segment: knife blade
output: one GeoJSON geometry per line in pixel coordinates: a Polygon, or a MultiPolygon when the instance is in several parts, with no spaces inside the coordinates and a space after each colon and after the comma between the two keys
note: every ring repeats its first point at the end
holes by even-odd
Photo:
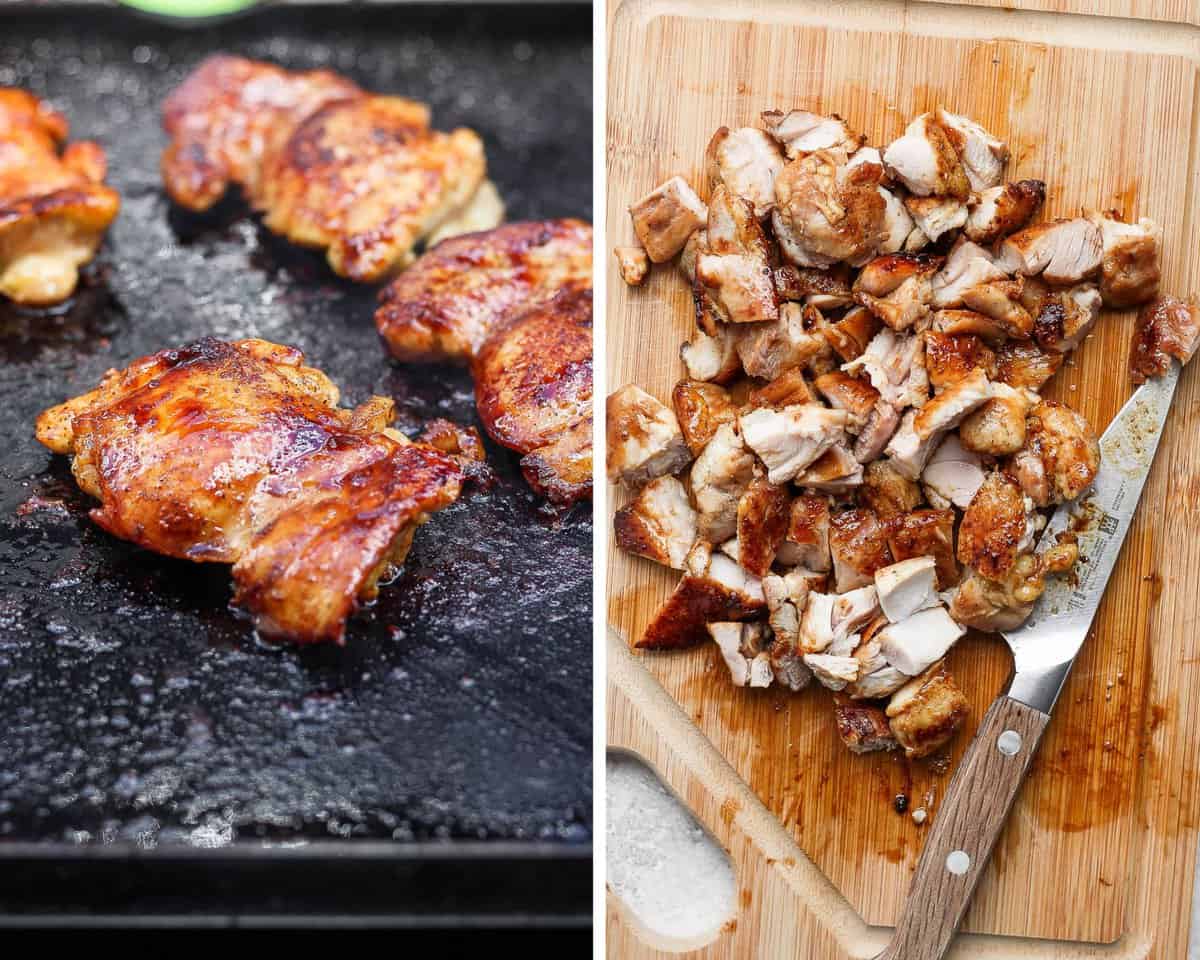
{"type": "Polygon", "coordinates": [[[1014,672],[1007,695],[1049,715],[1071,667],[1088,634],[1129,529],[1156,453],[1180,373],[1180,365],[1173,361],[1168,372],[1141,385],[1121,409],[1099,440],[1102,461],[1090,492],[1079,499],[1057,507],[1036,545],[1039,554],[1056,542],[1059,532],[1076,529],[1080,558],[1073,577],[1050,577],[1028,620],[1020,628],[1003,634],[1013,653],[1014,672]]]}

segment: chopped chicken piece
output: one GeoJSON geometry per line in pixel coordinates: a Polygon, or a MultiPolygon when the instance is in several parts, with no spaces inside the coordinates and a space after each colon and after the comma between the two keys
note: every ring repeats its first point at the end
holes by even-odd
{"type": "Polygon", "coordinates": [[[722,542],[736,534],[738,505],[742,495],[755,476],[755,458],[746,447],[735,422],[720,425],[708,444],[696,459],[691,472],[691,486],[694,500],[699,513],[699,529],[701,536],[712,542],[722,542]]]}
{"type": "Polygon", "coordinates": [[[933,557],[926,556],[902,560],[876,571],[875,582],[880,607],[890,623],[894,624],[907,619],[922,610],[941,605],[936,592],[936,563],[933,557]]]}
{"type": "Polygon", "coordinates": [[[960,240],[950,253],[943,268],[931,281],[931,303],[935,308],[946,309],[962,306],[962,292],[983,283],[1008,279],[1007,274],[994,262],[992,257],[985,249],[974,243],[960,240]]]}
{"type": "Polygon", "coordinates": [[[833,408],[845,411],[849,416],[847,427],[851,432],[857,432],[866,422],[879,399],[879,392],[867,381],[850,375],[840,370],[835,370],[815,378],[813,385],[816,389],[833,408]]]}
{"type": "Polygon", "coordinates": [[[863,754],[876,751],[896,749],[897,744],[889,726],[884,711],[878,707],[849,701],[841,697],[834,697],[835,718],[839,735],[846,747],[855,754],[863,754]]]}
{"type": "Polygon", "coordinates": [[[935,606],[922,609],[897,622],[890,623],[877,634],[883,655],[891,666],[909,676],[916,676],[943,657],[953,644],[965,633],[965,629],[951,617],[938,601],[935,606]]]}
{"type": "Polygon", "coordinates": [[[749,687],[754,688],[768,688],[775,679],[769,654],[764,651],[755,655],[750,662],[750,678],[749,687]]]}
{"type": "Polygon", "coordinates": [[[623,281],[630,286],[638,286],[643,283],[649,273],[649,260],[644,249],[638,246],[616,246],[613,251],[618,263],[619,273],[623,281]]]}
{"type": "Polygon", "coordinates": [[[732,323],[760,323],[779,320],[780,312],[770,274],[757,259],[741,254],[701,254],[697,261],[696,270],[697,282],[703,285],[717,307],[723,320],[732,323]]]}
{"type": "Polygon", "coordinates": [[[650,260],[656,263],[665,262],[681,251],[692,233],[705,225],[708,218],[708,209],[694,191],[680,176],[674,176],[632,205],[630,211],[635,232],[650,260]]]}
{"type": "Polygon", "coordinates": [[[1039,391],[1058,369],[1062,362],[1062,354],[1044,351],[1033,343],[1009,342],[998,347],[995,352],[996,358],[995,380],[1015,388],[1039,391]]]}
{"type": "Polygon", "coordinates": [[[849,155],[855,153],[864,141],[864,137],[853,132],[845,122],[835,114],[828,117],[802,110],[793,110],[785,114],[779,110],[763,111],[761,118],[764,128],[784,147],[787,157],[791,160],[817,151],[840,150],[849,155]]]}
{"type": "Polygon", "coordinates": [[[798,649],[804,654],[819,653],[827,649],[834,639],[834,631],[832,621],[834,606],[837,600],[837,595],[809,591],[800,624],[798,649]]]}
{"type": "Polygon", "coordinates": [[[1032,335],[1042,349],[1063,353],[1071,351],[1087,336],[1094,324],[1103,303],[1097,285],[1089,282],[1076,285],[1068,289],[1052,289],[1034,277],[1026,281],[1022,299],[1030,313],[1034,315],[1032,335]]]}
{"type": "Polygon", "coordinates": [[[1172,357],[1184,365],[1189,361],[1200,341],[1200,310],[1193,301],[1185,302],[1173,297],[1162,297],[1142,308],[1137,319],[1130,356],[1129,365],[1134,383],[1141,383],[1150,378],[1160,376],[1168,371],[1172,357]]]}
{"type": "Polygon", "coordinates": [[[890,727],[899,745],[904,748],[906,756],[912,759],[929,755],[949,741],[961,726],[968,712],[968,704],[966,698],[946,670],[943,662],[933,665],[920,676],[913,679],[893,695],[886,709],[890,727]]]}
{"type": "Polygon", "coordinates": [[[675,385],[672,394],[672,401],[676,417],[685,440],[694,456],[699,456],[722,424],[734,422],[738,412],[727,390],[717,384],[694,380],[684,380],[675,385]]]}
{"type": "Polygon", "coordinates": [[[913,272],[884,296],[876,296],[860,287],[855,294],[856,301],[868,309],[892,329],[900,332],[920,323],[930,313],[929,304],[931,297],[931,278],[937,272],[939,260],[935,260],[913,272]]]}
{"type": "Polygon", "coordinates": [[[881,455],[899,426],[900,417],[895,407],[881,400],[874,409],[857,437],[853,451],[855,459],[864,464],[872,462],[881,455]]]}
{"type": "Polygon", "coordinates": [[[832,310],[852,305],[853,297],[848,278],[848,269],[843,264],[827,270],[785,264],[774,271],[774,282],[778,295],[785,300],[801,301],[820,310],[832,310]]]}
{"type": "Polygon", "coordinates": [[[760,408],[741,415],[739,422],[746,445],[754,451],[767,467],[770,481],[779,485],[793,479],[827,450],[844,439],[849,417],[844,411],[832,410],[813,404],[786,407],[780,410],[760,408]]]}
{"type": "Polygon", "coordinates": [[[832,610],[833,640],[828,652],[837,655],[850,655],[858,643],[857,639],[843,648],[835,649],[842,643],[859,636],[859,632],[879,615],[881,608],[877,588],[873,583],[837,596],[832,610]]]}
{"type": "Polygon", "coordinates": [[[940,107],[937,111],[937,118],[945,131],[961,161],[972,191],[979,192],[993,187],[1000,183],[1009,152],[1005,143],[991,134],[979,124],[966,117],[951,113],[940,107]]]}
{"type": "Polygon", "coordinates": [[[740,564],[752,574],[762,577],[769,573],[779,547],[785,538],[790,522],[791,497],[785,488],[771,484],[763,477],[753,479],[739,500],[736,517],[740,564]]]}
{"type": "Polygon", "coordinates": [[[795,484],[810,490],[831,493],[844,492],[860,485],[863,479],[863,467],[843,444],[838,444],[828,450],[795,479],[795,484]]]}
{"type": "Polygon", "coordinates": [[[881,459],[867,463],[859,502],[875,511],[882,521],[914,509],[923,501],[917,483],[900,472],[890,461],[881,459]]]}
{"type": "Polygon", "coordinates": [[[1027,339],[1034,329],[1034,319],[1020,302],[1025,283],[1022,277],[1015,280],[1000,280],[979,284],[961,291],[961,299],[965,307],[990,319],[1006,336],[1021,339],[1027,339]]]}
{"type": "Polygon", "coordinates": [[[685,562],[685,573],[676,589],[656,614],[635,646],[645,649],[673,649],[693,646],[703,642],[708,622],[749,620],[763,611],[765,604],[761,581],[750,575],[726,556],[712,553],[711,545],[701,539],[693,548],[685,562]]]}
{"type": "Polygon", "coordinates": [[[1027,419],[1027,439],[1022,449],[1012,457],[1009,467],[1021,489],[1040,507],[1075,499],[1091,485],[1099,468],[1100,452],[1098,441],[1090,425],[1081,415],[1059,402],[1043,401],[1030,412],[1027,419]]]}
{"type": "Polygon", "coordinates": [[[923,342],[919,335],[897,336],[890,327],[883,327],[871,341],[862,355],[842,366],[843,371],[853,374],[866,373],[874,387],[879,391],[882,401],[900,410],[908,406],[922,406],[928,398],[928,376],[925,368],[923,342]]]}
{"type": "Polygon", "coordinates": [[[1116,308],[1130,307],[1150,301],[1158,294],[1160,275],[1158,256],[1163,231],[1154,221],[1144,218],[1133,224],[1126,223],[1114,217],[1096,215],[1091,218],[1100,230],[1102,249],[1100,291],[1105,305],[1116,308]]]}
{"type": "Polygon", "coordinates": [[[859,675],[856,681],[845,688],[845,692],[854,699],[879,699],[889,696],[905,684],[910,678],[884,661],[884,666],[869,673],[865,672],[865,667],[860,666],[859,675]]]}
{"type": "Polygon", "coordinates": [[[854,289],[878,297],[884,297],[896,290],[913,277],[931,277],[944,267],[945,257],[908,253],[895,253],[876,257],[865,264],[854,282],[854,289]]]}
{"type": "Polygon", "coordinates": [[[936,445],[937,435],[922,438],[916,431],[914,425],[918,410],[909,410],[904,415],[884,450],[895,468],[903,475],[915,480],[920,476],[932,451],[936,445]]]}
{"type": "Polygon", "coordinates": [[[707,624],[707,630],[718,647],[727,666],[734,686],[745,687],[750,679],[750,662],[742,652],[742,635],[745,624],[738,622],[720,622],[707,624]]]}
{"type": "Polygon", "coordinates": [[[958,531],[957,556],[959,561],[989,579],[1002,581],[1013,568],[1020,554],[1028,552],[1033,545],[1032,503],[1027,500],[1017,482],[1003,472],[996,470],[988,474],[964,514],[958,531]]]}
{"type": "Polygon", "coordinates": [[[935,393],[958,381],[975,369],[982,369],[990,378],[995,372],[995,354],[980,337],[972,334],[948,334],[932,328],[924,334],[926,370],[935,393]]]}
{"type": "Polygon", "coordinates": [[[784,165],[784,160],[774,140],[764,132],[755,128],[746,127],[731,131],[728,127],[720,127],[709,142],[706,155],[710,185],[714,189],[721,184],[735,196],[743,198],[752,205],[755,216],[761,219],[769,214],[775,203],[774,180],[784,165]]]}
{"type": "Polygon", "coordinates": [[[666,406],[634,384],[628,384],[609,396],[607,402],[607,473],[610,483],[620,481],[633,490],[656,477],[677,473],[691,461],[691,454],[675,416],[666,406]]]}
{"type": "Polygon", "coordinates": [[[976,311],[963,309],[945,309],[934,312],[931,331],[949,336],[968,336],[977,337],[994,347],[1007,341],[1009,333],[1005,328],[990,317],[976,311]]]}
{"type": "Polygon", "coordinates": [[[830,355],[831,351],[826,338],[820,329],[809,329],[820,321],[820,314],[816,309],[789,302],[780,306],[777,319],[773,322],[750,325],[738,329],[736,347],[743,367],[749,376],[772,380],[791,367],[806,366],[830,355]]]}
{"type": "Polygon", "coordinates": [[[775,677],[784,685],[795,691],[802,689],[811,681],[811,672],[803,662],[802,655],[798,648],[800,641],[800,611],[805,609],[809,592],[806,571],[795,571],[783,576],[769,575],[763,579],[763,588],[769,612],[769,623],[775,638],[769,651],[771,664],[775,677]]]}
{"type": "Polygon", "coordinates": [[[1031,404],[1025,392],[1003,384],[992,384],[992,398],[963,420],[958,432],[963,447],[975,453],[997,457],[1013,454],[1024,446],[1026,435],[1026,416],[1031,404]]]}
{"type": "Polygon", "coordinates": [[[683,570],[685,559],[697,538],[697,514],[691,505],[684,485],[674,477],[664,476],[653,480],[641,489],[635,498],[617,511],[614,518],[615,544],[621,549],[676,569],[683,570]]]}
{"type": "Polygon", "coordinates": [[[968,222],[968,207],[964,200],[951,196],[931,196],[925,197],[911,196],[904,199],[904,206],[923,236],[930,242],[936,242],[945,234],[962,228],[968,222]]]}
{"type": "Polygon", "coordinates": [[[887,528],[870,509],[856,508],[833,514],[830,519],[830,546],[835,576],[836,590],[840,593],[873,583],[875,571],[893,562],[887,540],[887,528]]]}
{"type": "Polygon", "coordinates": [[[877,251],[883,255],[909,249],[915,250],[923,246],[927,239],[917,226],[903,199],[895,193],[881,186],[877,189],[885,204],[883,234],[877,251]],[[920,238],[920,244],[910,242],[914,236],[920,238]]]}
{"type": "Polygon", "coordinates": [[[805,654],[803,658],[805,664],[821,684],[832,690],[840,691],[849,683],[856,681],[858,674],[858,660],[849,656],[836,656],[825,654],[805,654]]]}
{"type": "Polygon", "coordinates": [[[699,328],[694,334],[692,340],[681,345],[680,354],[690,379],[696,381],[727,383],[743,370],[737,350],[738,338],[732,329],[719,324],[715,335],[709,335],[699,328]]]}
{"type": "Polygon", "coordinates": [[[814,402],[816,398],[804,376],[804,368],[796,366],[787,370],[765,385],[750,392],[747,400],[751,406],[781,408],[794,405],[814,402]]]}
{"type": "Polygon", "coordinates": [[[843,361],[851,361],[857,358],[866,350],[867,346],[880,330],[880,323],[873,313],[864,307],[856,306],[846,312],[841,319],[825,327],[823,333],[833,349],[843,361]]]}
{"type": "Polygon", "coordinates": [[[925,556],[934,557],[937,570],[937,586],[939,590],[946,590],[958,582],[959,574],[954,545],[955,512],[949,509],[921,509],[893,518],[889,522],[889,546],[895,561],[925,556]]]}
{"type": "Polygon", "coordinates": [[[918,438],[924,441],[955,427],[969,414],[992,397],[991,384],[983,370],[976,369],[937,394],[917,411],[912,426],[918,438]]]}
{"type": "Polygon", "coordinates": [[[772,267],[774,249],[750,202],[736,195],[723,186],[717,186],[712,193],[708,210],[704,247],[697,251],[697,267],[700,257],[706,252],[717,255],[744,255],[761,265],[767,285],[774,291],[774,273],[772,267]]]}
{"type": "MultiPolygon", "coordinates": [[[[965,448],[958,434],[952,434],[946,436],[930,458],[920,476],[923,484],[946,501],[962,509],[968,507],[985,478],[978,454],[965,448]]],[[[1024,428],[1024,420],[1022,416],[1022,432],[1024,428]]]]}
{"type": "Polygon", "coordinates": [[[950,603],[950,614],[958,622],[967,627],[987,632],[996,632],[1014,630],[1021,626],[1031,614],[1036,597],[1022,601],[1015,599],[1007,583],[992,581],[971,570],[958,586],[950,603]]]}
{"type": "Polygon", "coordinates": [[[790,162],[775,180],[777,206],[772,215],[775,235],[785,256],[798,266],[825,267],[839,261],[860,262],[874,254],[883,236],[885,204],[877,189],[884,170],[876,164],[862,163],[851,166],[841,161],[835,152],[821,151],[790,162]]]}
{"type": "Polygon", "coordinates": [[[1033,225],[1007,237],[1001,244],[999,256],[996,261],[998,267],[1008,273],[1027,276],[1042,275],[1047,282],[1058,285],[1076,284],[1100,271],[1102,258],[1102,243],[1100,229],[1087,219],[1077,218],[1072,220],[1061,219],[1033,225]]]}
{"type": "Polygon", "coordinates": [[[960,159],[950,132],[933,113],[925,113],[911,122],[901,137],[891,143],[884,152],[883,157],[886,168],[913,194],[920,197],[935,196],[951,196],[965,200],[972,189],[960,159]]]}
{"type": "Polygon", "coordinates": [[[829,571],[831,564],[829,537],[830,502],[822,495],[801,494],[792,501],[788,531],[776,559],[783,565],[804,568],[821,573],[829,571]]]}
{"type": "Polygon", "coordinates": [[[1037,180],[1024,180],[995,186],[981,191],[976,201],[972,203],[965,230],[967,238],[975,243],[988,245],[1024,227],[1032,218],[1045,200],[1045,182],[1037,180]]]}

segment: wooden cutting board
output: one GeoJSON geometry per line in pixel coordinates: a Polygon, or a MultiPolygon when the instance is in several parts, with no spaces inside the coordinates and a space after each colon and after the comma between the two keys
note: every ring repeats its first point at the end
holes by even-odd
{"type": "MultiPolygon", "coordinates": [[[[700,188],[705,144],[718,125],[754,125],[761,109],[801,107],[840,114],[879,145],[897,136],[910,118],[939,104],[979,120],[1011,145],[1010,178],[1037,177],[1048,182],[1047,216],[1068,216],[1088,207],[1152,217],[1164,226],[1164,291],[1200,291],[1197,150],[1200,30],[1179,24],[1089,16],[1096,3],[1078,0],[1083,13],[1026,13],[942,4],[629,0],[611,15],[608,96],[608,228],[610,244],[633,241],[626,205],[676,172],[700,188]]],[[[1119,942],[1114,955],[1184,957],[1196,848],[1200,574],[1200,381],[1194,368],[1185,373],[1144,499],[1102,609],[963,928],[978,933],[1047,939],[1047,956],[1077,955],[1067,944],[1119,942]]],[[[713,644],[679,653],[629,653],[628,648],[677,581],[679,574],[612,550],[608,569],[609,621],[616,634],[610,653],[608,742],[646,758],[730,851],[742,888],[737,914],[704,955],[825,956],[810,945],[825,942],[829,953],[868,956],[897,916],[926,831],[892,806],[898,792],[934,815],[950,773],[887,756],[854,757],[837,740],[827,692],[746,691],[733,688],[713,644]]],[[[634,381],[665,401],[682,373],[677,350],[691,330],[690,294],[674,269],[659,267],[642,288],[628,288],[608,270],[608,389],[634,381]]],[[[1066,365],[1046,393],[1080,410],[1101,430],[1128,395],[1127,361],[1132,314],[1110,314],[1066,365]]],[[[949,665],[973,704],[973,716],[956,742],[949,771],[1010,670],[1008,652],[1000,640],[977,635],[956,646],[949,665]]],[[[609,911],[610,955],[636,957],[647,939],[617,903],[609,911]]],[[[1002,956],[1044,955],[1027,942],[971,941],[1002,956]]],[[[1125,1],[1121,13],[1182,19],[1177,9],[1125,1]]],[[[610,512],[625,503],[625,492],[610,488],[610,512]]]]}

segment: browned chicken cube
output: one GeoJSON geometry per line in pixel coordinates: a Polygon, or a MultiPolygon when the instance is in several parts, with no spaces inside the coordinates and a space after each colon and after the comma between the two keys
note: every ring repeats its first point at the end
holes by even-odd
{"type": "Polygon", "coordinates": [[[775,141],[766,133],[756,128],[748,127],[732,130],[722,126],[714,134],[708,146],[706,156],[710,184],[714,189],[721,184],[732,194],[751,203],[755,216],[761,219],[769,214],[775,203],[774,182],[776,176],[783,167],[784,159],[775,141]]]}
{"type": "Polygon", "coordinates": [[[629,384],[612,393],[607,400],[607,473],[610,483],[620,481],[632,489],[636,489],[655,477],[678,473],[693,459],[675,415],[666,406],[634,384],[629,384]]]}
{"type": "Polygon", "coordinates": [[[831,562],[829,539],[830,506],[828,498],[814,494],[802,494],[794,499],[791,506],[788,530],[777,556],[780,563],[786,566],[799,567],[822,573],[830,570],[831,562]]]}
{"type": "Polygon", "coordinates": [[[1063,404],[1055,401],[1043,401],[1028,414],[1026,430],[1027,436],[1024,447],[1011,458],[1008,468],[1024,492],[1040,507],[1075,499],[1090,486],[1099,469],[1100,453],[1098,440],[1092,428],[1082,416],[1063,404]]]}
{"type": "Polygon", "coordinates": [[[866,307],[856,306],[845,313],[841,319],[825,326],[822,331],[830,345],[843,361],[851,361],[862,355],[871,341],[879,331],[882,322],[866,307]]]}
{"type": "Polygon", "coordinates": [[[682,571],[687,555],[697,539],[697,515],[690,502],[684,485],[674,477],[664,476],[652,480],[639,491],[635,498],[617,511],[614,517],[615,542],[620,549],[682,571]]]}
{"type": "Polygon", "coordinates": [[[805,376],[804,368],[796,366],[787,370],[765,385],[750,392],[748,396],[748,403],[752,406],[764,406],[779,409],[789,406],[814,402],[816,398],[805,376]]]}
{"type": "Polygon", "coordinates": [[[823,332],[824,320],[815,308],[788,302],[780,305],[777,320],[744,326],[737,330],[737,351],[742,367],[749,376],[773,381],[792,367],[827,369],[831,366],[831,349],[823,332]]]}
{"type": "Polygon", "coordinates": [[[1012,478],[995,469],[985,479],[964,514],[958,531],[957,560],[990,580],[1003,580],[1013,568],[1019,555],[1030,551],[1033,546],[1034,527],[1021,489],[1012,478]]]}
{"type": "Polygon", "coordinates": [[[886,521],[893,517],[913,510],[923,502],[919,485],[896,469],[888,460],[880,459],[866,465],[860,497],[862,504],[875,512],[881,520],[886,521]]]}
{"type": "Polygon", "coordinates": [[[1034,343],[1013,341],[1001,345],[995,349],[995,380],[1019,389],[1025,388],[1038,392],[1061,366],[1063,359],[1062,354],[1043,350],[1034,343]]]}
{"type": "Polygon", "coordinates": [[[915,759],[929,755],[947,743],[960,728],[968,713],[968,703],[965,696],[949,674],[943,662],[939,661],[894,693],[886,709],[889,725],[897,742],[904,750],[907,757],[915,759]]]}
{"type": "Polygon", "coordinates": [[[965,449],[987,456],[1000,457],[1015,453],[1023,447],[1026,439],[1026,416],[1031,404],[1024,392],[1003,384],[992,384],[993,397],[964,419],[959,428],[959,438],[965,449]]]}
{"type": "Polygon", "coordinates": [[[955,553],[954,537],[955,513],[950,509],[919,509],[888,519],[888,542],[894,561],[899,561],[922,557],[932,557],[935,561],[938,590],[945,590],[959,581],[959,571],[955,553]]]}
{"type": "Polygon", "coordinates": [[[672,401],[676,417],[685,440],[694,456],[699,456],[721,425],[736,420],[737,409],[727,390],[717,384],[693,380],[684,380],[675,385],[672,394],[672,401]]]}
{"type": "Polygon", "coordinates": [[[1103,254],[1101,268],[1100,291],[1105,305],[1116,308],[1123,308],[1148,302],[1158,295],[1160,277],[1159,258],[1162,230],[1154,221],[1144,218],[1133,224],[1124,222],[1115,216],[1093,216],[1093,220],[1100,229],[1103,254]]]}
{"type": "Polygon", "coordinates": [[[644,250],[637,246],[616,246],[614,250],[620,276],[625,283],[630,286],[638,286],[643,283],[649,273],[649,260],[644,250]]]}
{"type": "Polygon", "coordinates": [[[871,509],[855,508],[834,513],[830,517],[830,546],[837,592],[841,593],[872,584],[875,572],[893,562],[887,538],[887,527],[871,509]]]}
{"type": "Polygon", "coordinates": [[[1172,358],[1184,365],[1190,360],[1200,340],[1200,310],[1193,301],[1185,302],[1173,297],[1163,297],[1149,304],[1140,311],[1135,328],[1129,362],[1133,382],[1139,383],[1167,372],[1172,358]]]}
{"type": "Polygon", "coordinates": [[[883,160],[889,170],[915,197],[954,197],[964,201],[969,195],[972,187],[955,145],[956,135],[943,121],[939,112],[920,115],[910,123],[902,136],[889,145],[883,155],[883,160]]]}
{"type": "Polygon", "coordinates": [[[979,193],[977,200],[970,205],[971,209],[965,227],[965,234],[971,241],[983,245],[988,245],[1024,227],[1033,217],[1044,201],[1046,185],[1042,180],[1023,180],[989,188],[979,193]]]}
{"type": "Polygon", "coordinates": [[[790,520],[791,497],[787,488],[771,484],[762,476],[751,481],[739,501],[737,511],[737,537],[740,566],[761,579],[769,573],[777,552],[788,531],[790,520]]]}
{"type": "Polygon", "coordinates": [[[702,329],[697,329],[691,340],[680,346],[680,357],[691,380],[723,384],[729,382],[743,371],[737,349],[739,341],[734,329],[719,323],[711,336],[702,329]]]}
{"type": "Polygon", "coordinates": [[[679,175],[671,178],[632,205],[630,209],[634,230],[649,259],[656,263],[665,262],[681,251],[692,233],[704,226],[708,217],[708,209],[692,189],[679,175]]]}
{"type": "Polygon", "coordinates": [[[1005,272],[1027,276],[1042,275],[1047,282],[1058,285],[1074,284],[1099,273],[1102,260],[1102,244],[1100,228],[1087,219],[1077,218],[1071,220],[1061,219],[1033,225],[1007,237],[1003,242],[997,264],[1005,272]]]}
{"type": "Polygon", "coordinates": [[[897,744],[884,711],[876,706],[852,700],[842,695],[834,695],[835,718],[839,735],[846,747],[853,753],[860,754],[876,751],[896,749],[897,744]]]}
{"type": "Polygon", "coordinates": [[[699,515],[700,535],[710,542],[721,543],[736,535],[738,508],[742,495],[755,477],[758,469],[754,456],[746,447],[735,423],[731,422],[720,426],[711,440],[695,460],[690,475],[692,493],[699,515]]]}
{"type": "Polygon", "coordinates": [[[967,376],[972,370],[981,369],[989,378],[995,375],[996,367],[995,354],[982,338],[972,334],[946,334],[933,329],[925,332],[925,362],[929,380],[935,391],[940,391],[967,376]]]}

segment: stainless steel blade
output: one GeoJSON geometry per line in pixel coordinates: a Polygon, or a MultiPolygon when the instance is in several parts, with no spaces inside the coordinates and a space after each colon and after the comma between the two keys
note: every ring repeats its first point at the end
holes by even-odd
{"type": "Polygon", "coordinates": [[[1077,654],[1087,636],[1129,528],[1154,458],[1180,372],[1180,366],[1173,361],[1169,372],[1142,385],[1124,405],[1100,439],[1101,465],[1091,491],[1078,500],[1057,508],[1038,542],[1038,553],[1053,545],[1058,533],[1070,527],[1077,529],[1080,558],[1075,577],[1051,577],[1031,616],[1021,628],[1004,634],[1013,652],[1015,672],[1007,695],[1049,714],[1077,654]]]}

